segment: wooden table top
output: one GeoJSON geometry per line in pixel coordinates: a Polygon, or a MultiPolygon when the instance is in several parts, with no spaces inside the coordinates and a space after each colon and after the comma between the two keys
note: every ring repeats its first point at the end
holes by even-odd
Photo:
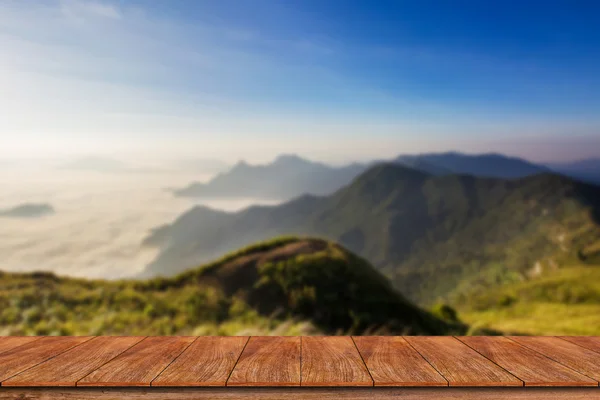
{"type": "Polygon", "coordinates": [[[0,337],[0,387],[46,387],[61,386],[116,387],[144,386],[161,387],[267,386],[348,387],[370,386],[421,387],[451,386],[480,387],[564,386],[569,387],[598,386],[600,381],[600,337],[420,337],[412,336],[262,337],[128,337],[0,337]]]}

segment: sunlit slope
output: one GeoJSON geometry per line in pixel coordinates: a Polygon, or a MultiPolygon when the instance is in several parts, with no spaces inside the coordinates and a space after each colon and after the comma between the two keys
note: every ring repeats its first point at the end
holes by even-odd
{"type": "Polygon", "coordinates": [[[461,323],[446,322],[412,304],[396,291],[389,282],[364,260],[333,243],[317,239],[282,238],[243,249],[208,265],[190,270],[172,278],[117,282],[63,278],[47,273],[20,274],[2,273],[0,277],[0,335],[33,334],[39,335],[122,334],[163,335],[176,334],[312,334],[364,333],[369,332],[419,334],[448,334],[467,330],[461,323]]]}
{"type": "Polygon", "coordinates": [[[478,327],[487,327],[509,332],[518,332],[526,334],[549,335],[600,335],[600,266],[578,266],[545,271],[527,281],[509,284],[497,289],[479,293],[468,298],[463,298],[459,306],[461,317],[478,327]]]}

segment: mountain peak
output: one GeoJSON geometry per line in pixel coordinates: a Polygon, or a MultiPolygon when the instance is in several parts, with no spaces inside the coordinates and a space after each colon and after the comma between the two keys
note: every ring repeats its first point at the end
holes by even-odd
{"type": "Polygon", "coordinates": [[[310,165],[315,164],[295,154],[282,154],[275,159],[273,163],[275,165],[287,165],[292,166],[306,165],[310,165]]]}
{"type": "Polygon", "coordinates": [[[392,192],[406,191],[420,185],[431,176],[425,172],[402,165],[391,163],[381,163],[370,168],[357,177],[351,184],[338,191],[338,195],[345,198],[360,199],[367,198],[371,200],[378,199],[378,201],[388,197],[392,192]]]}
{"type": "Polygon", "coordinates": [[[382,179],[387,180],[391,179],[395,181],[401,179],[408,179],[406,178],[422,180],[429,178],[430,174],[414,168],[400,164],[394,163],[380,163],[368,169],[356,178],[355,182],[364,181],[368,181],[373,179],[380,180],[382,179]]]}

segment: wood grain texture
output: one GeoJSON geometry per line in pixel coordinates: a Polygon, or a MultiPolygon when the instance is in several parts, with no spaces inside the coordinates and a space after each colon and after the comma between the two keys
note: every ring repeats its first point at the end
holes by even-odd
{"type": "Polygon", "coordinates": [[[38,365],[3,382],[2,386],[75,386],[76,382],[145,338],[143,337],[111,337],[107,336],[94,338],[51,359],[38,365]]]}
{"type": "Polygon", "coordinates": [[[227,382],[227,386],[300,386],[300,351],[301,341],[300,337],[251,337],[241,355],[227,382]]]}
{"type": "Polygon", "coordinates": [[[448,382],[402,337],[384,336],[358,336],[353,339],[361,355],[376,386],[448,386],[448,382]]]}
{"type": "Polygon", "coordinates": [[[12,349],[39,339],[39,337],[25,336],[11,336],[7,337],[0,337],[0,354],[4,352],[12,349]]]}
{"type": "Polygon", "coordinates": [[[570,342],[554,337],[537,337],[515,336],[509,338],[522,345],[538,352],[553,360],[595,380],[600,382],[600,353],[594,352],[570,342]]]}
{"type": "Polygon", "coordinates": [[[301,386],[373,386],[373,381],[351,337],[344,336],[330,337],[302,337],[302,367],[301,371],[302,381],[301,386]]]}
{"type": "Polygon", "coordinates": [[[188,347],[196,339],[192,337],[174,337],[148,337],[132,347],[128,350],[77,382],[77,386],[150,386],[152,380],[156,377],[188,347]]]}
{"type": "Polygon", "coordinates": [[[600,337],[584,336],[577,337],[569,336],[561,336],[560,338],[595,352],[600,353],[600,337]]]}
{"type": "Polygon", "coordinates": [[[600,388],[526,388],[522,387],[506,388],[390,388],[359,387],[349,388],[305,388],[299,387],[277,388],[245,388],[80,388],[0,388],[0,400],[170,400],[274,400],[291,399],[314,400],[388,400],[392,399],[405,400],[547,400],[600,400],[600,388]]]}
{"type": "Polygon", "coordinates": [[[152,386],[225,386],[228,378],[250,337],[200,337],[188,348],[152,382],[152,386]]]}
{"type": "Polygon", "coordinates": [[[418,337],[408,336],[404,338],[448,381],[450,386],[523,386],[523,382],[453,337],[418,337]]]}
{"type": "Polygon", "coordinates": [[[89,336],[87,337],[43,337],[39,339],[4,352],[0,356],[0,383],[17,374],[64,352],[93,338],[89,336]]]}
{"type": "Polygon", "coordinates": [[[526,386],[597,386],[598,382],[574,371],[544,356],[505,337],[472,336],[470,337],[458,337],[458,339],[508,371],[523,381],[526,386]]]}

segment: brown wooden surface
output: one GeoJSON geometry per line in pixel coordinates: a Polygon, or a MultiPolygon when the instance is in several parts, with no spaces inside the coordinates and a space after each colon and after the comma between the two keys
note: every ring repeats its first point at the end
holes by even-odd
{"type": "Polygon", "coordinates": [[[302,386],[373,386],[373,381],[352,339],[346,336],[326,337],[316,336],[312,337],[302,337],[302,386]]]}
{"type": "Polygon", "coordinates": [[[454,387],[396,388],[384,387],[322,388],[294,387],[274,388],[165,388],[0,388],[0,400],[171,400],[297,400],[388,400],[392,399],[405,400],[600,400],[600,388],[526,388],[522,387],[504,388],[458,388],[454,387]]]}
{"type": "Polygon", "coordinates": [[[357,336],[353,339],[373,379],[375,386],[448,386],[448,382],[402,337],[384,336],[369,337],[357,336]]]}
{"type": "Polygon", "coordinates": [[[394,389],[409,389],[412,385],[422,389],[439,384],[441,390],[452,389],[444,386],[516,386],[557,385],[573,387],[598,386],[600,378],[600,346],[598,337],[335,337],[312,337],[60,337],[18,338],[0,337],[0,394],[14,386],[33,390],[37,386],[78,386],[82,391],[84,386],[115,387],[146,386],[146,391],[158,390],[160,386],[174,389],[196,386],[223,386],[224,391],[256,386],[268,387],[289,386],[291,390],[320,386],[353,388],[358,390],[360,386],[378,386],[403,386],[394,389]]]}
{"type": "Polygon", "coordinates": [[[600,337],[592,336],[583,336],[579,337],[567,336],[562,336],[561,339],[565,340],[578,345],[587,349],[595,352],[600,353],[600,337]]]}
{"type": "Polygon", "coordinates": [[[7,351],[12,349],[39,339],[39,337],[25,336],[15,336],[11,337],[0,337],[0,353],[7,351]]]}
{"type": "Polygon", "coordinates": [[[416,337],[404,337],[432,366],[444,376],[451,386],[522,386],[523,382],[453,337],[416,337]]]}
{"type": "Polygon", "coordinates": [[[4,352],[0,356],[0,383],[19,373],[60,354],[80,344],[92,339],[92,337],[43,337],[39,339],[4,352]]]}
{"type": "Polygon", "coordinates": [[[225,386],[228,378],[250,337],[200,337],[152,382],[152,386],[225,386]]]}
{"type": "Polygon", "coordinates": [[[458,339],[522,380],[526,386],[597,386],[598,382],[576,372],[571,369],[548,358],[505,337],[472,336],[470,337],[459,337],[458,339]]]}
{"type": "Polygon", "coordinates": [[[77,386],[150,386],[151,381],[155,378],[189,346],[197,338],[191,337],[148,337],[132,347],[128,350],[77,382],[77,386]]]}
{"type": "Polygon", "coordinates": [[[510,339],[542,354],[549,358],[585,375],[595,380],[600,382],[600,353],[596,353],[572,343],[559,338],[549,337],[535,337],[522,336],[518,337],[510,337],[510,339]]]}
{"type": "Polygon", "coordinates": [[[250,338],[227,383],[228,386],[300,386],[300,355],[301,337],[272,337],[254,337],[250,338]]]}
{"type": "Polygon", "coordinates": [[[51,359],[38,365],[3,382],[2,386],[75,386],[77,381],[89,374],[145,338],[143,337],[107,337],[94,338],[51,359]]]}

